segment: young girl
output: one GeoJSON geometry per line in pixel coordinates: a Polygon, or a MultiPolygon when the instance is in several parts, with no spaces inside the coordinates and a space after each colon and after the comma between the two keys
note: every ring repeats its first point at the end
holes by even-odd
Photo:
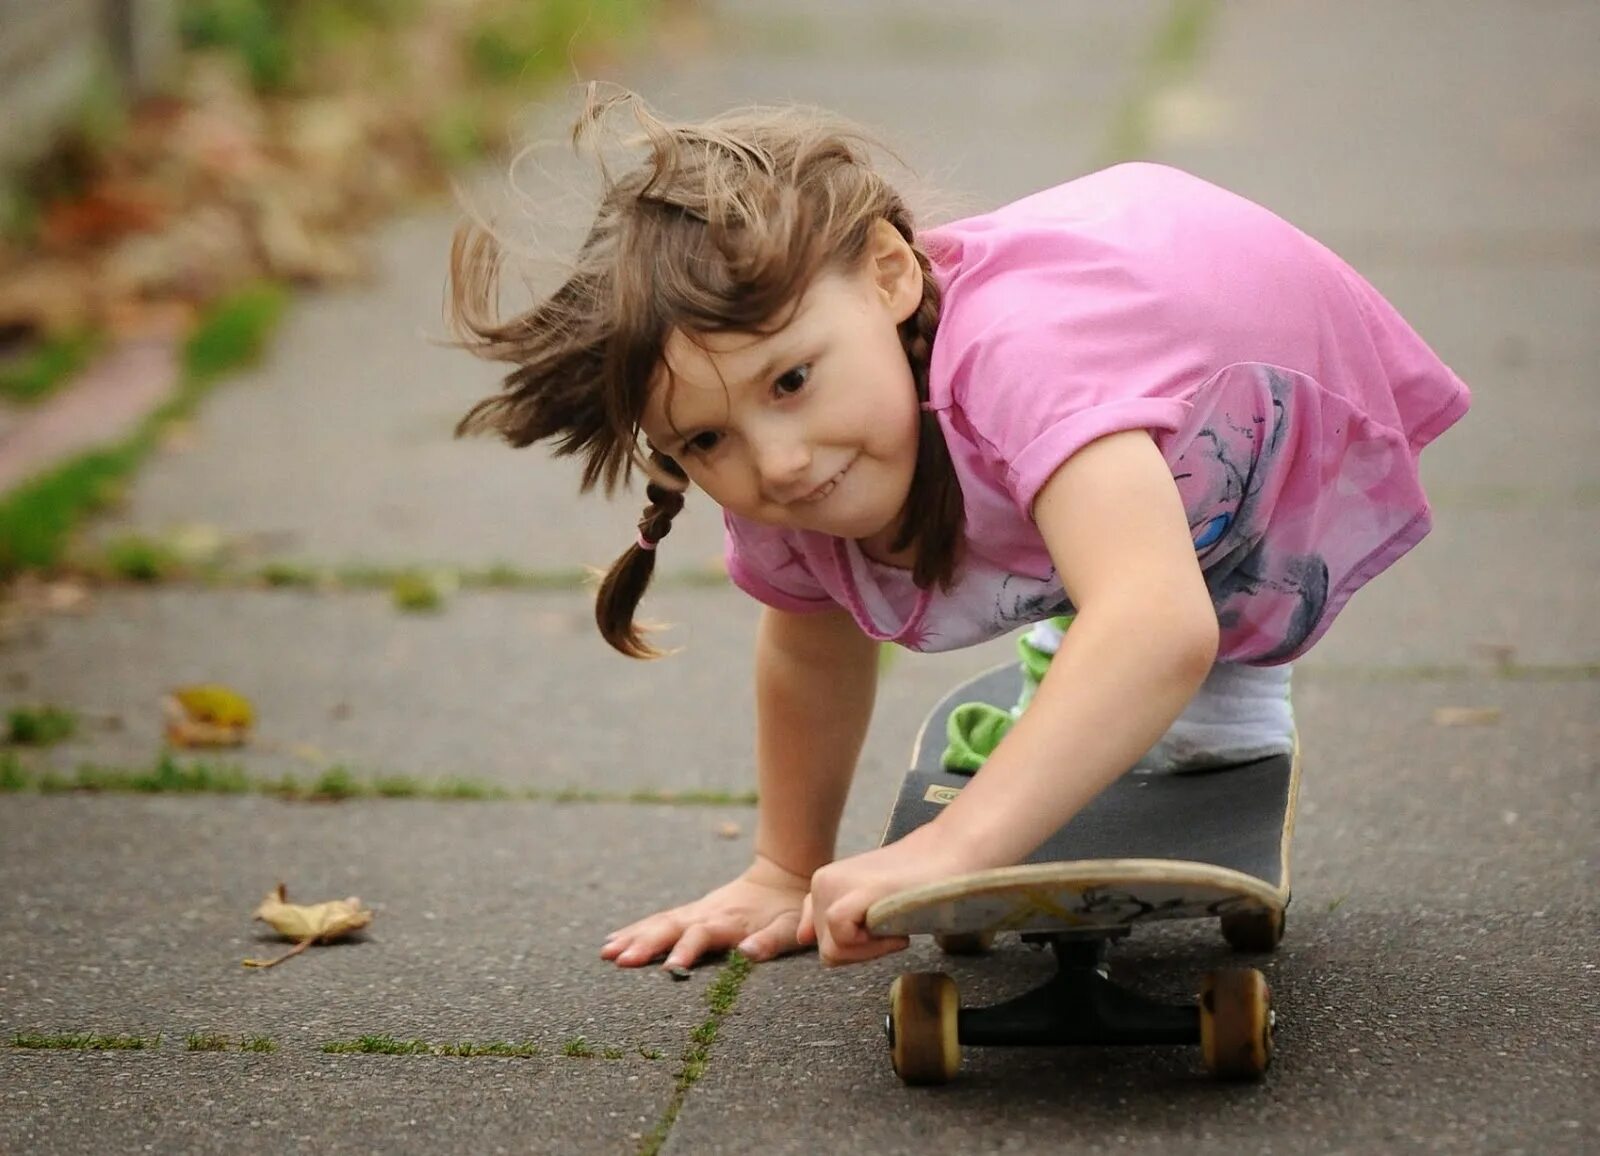
{"type": "Polygon", "coordinates": [[[502,392],[475,405],[457,432],[494,430],[516,447],[547,439],[583,460],[583,485],[611,490],[637,468],[649,478],[638,539],[605,576],[595,609],[603,637],[625,655],[650,656],[632,616],[690,483],[723,508],[730,579],[765,606],[756,639],[759,807],[753,864],[727,886],[613,932],[600,954],[622,966],[684,966],[729,947],[761,961],[815,942],[825,965],[867,960],[905,945],[865,933],[869,905],[898,889],[1021,860],[1133,764],[1173,770],[1290,749],[1289,663],[1317,640],[1352,593],[1415,545],[1431,524],[1416,468],[1419,450],[1467,411],[1468,390],[1367,283],[1317,242],[1256,205],[1172,168],[1132,163],[1083,177],[982,215],[921,233],[854,129],[810,110],[753,110],[697,124],[666,123],[629,98],[591,96],[578,135],[627,103],[643,128],[643,161],[606,181],[595,219],[566,283],[519,317],[496,319],[498,248],[482,230],[463,229],[452,254],[455,321],[469,349],[513,366],[502,392]],[[1068,630],[1036,629],[1029,644],[1051,659],[1030,703],[945,814],[895,844],[835,862],[835,834],[872,709],[880,640],[927,652],[965,646],[1071,612],[1068,630]]]}

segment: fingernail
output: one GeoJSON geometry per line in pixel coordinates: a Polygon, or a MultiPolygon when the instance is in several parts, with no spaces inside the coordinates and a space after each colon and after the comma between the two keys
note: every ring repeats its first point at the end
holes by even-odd
{"type": "Polygon", "coordinates": [[[691,978],[692,973],[689,968],[678,965],[672,965],[667,968],[668,973],[674,981],[684,981],[691,978]]]}

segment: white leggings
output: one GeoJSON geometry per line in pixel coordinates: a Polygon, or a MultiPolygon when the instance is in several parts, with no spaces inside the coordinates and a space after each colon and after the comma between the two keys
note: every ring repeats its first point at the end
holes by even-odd
{"type": "MultiPolygon", "coordinates": [[[[1295,730],[1290,696],[1292,665],[1262,666],[1218,662],[1172,727],[1138,765],[1147,770],[1197,769],[1290,752],[1293,748],[1295,730]]],[[[1063,631],[1051,621],[1035,623],[1028,633],[1028,643],[1043,653],[1054,654],[1062,641],[1063,631]]]]}

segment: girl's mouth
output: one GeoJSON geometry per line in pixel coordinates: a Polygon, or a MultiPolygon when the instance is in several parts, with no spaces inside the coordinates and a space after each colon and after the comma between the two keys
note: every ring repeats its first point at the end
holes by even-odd
{"type": "Polygon", "coordinates": [[[797,500],[799,504],[813,504],[821,501],[829,496],[837,487],[840,481],[854,464],[854,458],[849,463],[826,481],[807,494],[797,500]]]}

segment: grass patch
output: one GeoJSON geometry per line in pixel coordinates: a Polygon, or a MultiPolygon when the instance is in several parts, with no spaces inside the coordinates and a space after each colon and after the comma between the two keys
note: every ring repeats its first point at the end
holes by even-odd
{"type": "Polygon", "coordinates": [[[470,801],[484,801],[510,798],[510,792],[494,785],[463,779],[447,779],[429,786],[425,793],[427,797],[436,799],[470,801]]]}
{"type": "Polygon", "coordinates": [[[276,324],[287,298],[283,289],[273,285],[252,286],[215,303],[203,316],[185,347],[182,376],[175,397],[145,420],[137,431],[121,444],[84,454],[17,488],[0,502],[0,581],[28,569],[50,569],[60,564],[68,537],[84,518],[114,501],[127,478],[157,444],[162,430],[171,420],[189,415],[216,378],[256,357],[276,324]]]}
{"type": "Polygon", "coordinates": [[[267,586],[275,588],[304,588],[316,585],[319,577],[315,571],[307,567],[279,562],[263,566],[257,573],[258,579],[267,586]]]}
{"type": "MultiPolygon", "coordinates": [[[[493,1041],[481,1043],[470,1041],[436,1044],[421,1039],[401,1040],[387,1034],[362,1036],[352,1040],[325,1042],[320,1049],[324,1053],[335,1054],[429,1055],[462,1058],[489,1057],[532,1058],[542,1055],[542,1049],[531,1041],[516,1043],[508,1041],[493,1041]]],[[[621,1059],[623,1054],[620,1049],[596,1050],[578,1037],[562,1047],[562,1055],[621,1059]]]]}
{"type": "Polygon", "coordinates": [[[371,788],[357,782],[343,766],[328,768],[314,783],[310,792],[315,797],[333,799],[345,799],[371,793],[371,788]]]}
{"type": "Polygon", "coordinates": [[[408,776],[388,776],[375,779],[372,785],[373,794],[382,798],[414,798],[423,795],[427,789],[421,782],[408,776]]]}
{"type": "Polygon", "coordinates": [[[435,577],[413,572],[396,574],[391,583],[391,596],[396,609],[408,613],[433,613],[443,608],[444,596],[441,584],[435,577]]]}
{"type": "Polygon", "coordinates": [[[361,1036],[354,1040],[326,1042],[320,1046],[322,1052],[332,1054],[369,1054],[402,1055],[433,1054],[433,1047],[425,1041],[415,1040],[403,1041],[386,1034],[361,1036]]]}
{"type": "Polygon", "coordinates": [[[436,1053],[443,1056],[466,1057],[493,1056],[503,1057],[532,1058],[541,1055],[541,1049],[535,1044],[528,1042],[517,1044],[506,1042],[475,1043],[469,1042],[440,1045],[436,1053]]]}
{"type": "MultiPolygon", "coordinates": [[[[196,565],[175,544],[134,535],[103,546],[84,545],[74,549],[70,558],[59,558],[53,567],[93,579],[147,582],[197,582],[210,589],[282,588],[388,592],[402,610],[435,611],[454,590],[488,590],[536,593],[590,590],[598,580],[585,569],[520,570],[502,565],[483,570],[420,572],[414,568],[322,567],[304,563],[272,562],[251,569],[231,568],[223,561],[196,565]]],[[[694,589],[726,587],[730,582],[721,566],[710,565],[664,570],[653,579],[653,588],[694,589]]]]}
{"type": "Polygon", "coordinates": [[[15,403],[30,404],[49,396],[64,382],[82,370],[101,345],[99,337],[91,332],[81,331],[47,338],[22,355],[0,362],[0,396],[15,403]]]}
{"type": "Polygon", "coordinates": [[[17,793],[27,790],[31,785],[31,779],[28,772],[14,753],[8,752],[0,755],[0,793],[17,793]]]}
{"type": "Polygon", "coordinates": [[[13,1035],[11,1043],[14,1048],[26,1049],[95,1051],[104,1050],[151,1050],[159,1047],[162,1038],[159,1034],[153,1037],[126,1035],[103,1035],[84,1033],[64,1033],[46,1034],[17,1032],[13,1035]]]}
{"type": "Polygon", "coordinates": [[[51,745],[67,740],[76,732],[78,721],[76,714],[68,710],[51,706],[36,708],[15,708],[7,713],[7,742],[17,745],[39,747],[51,745]]]}
{"type": "Polygon", "coordinates": [[[239,1043],[239,1049],[244,1052],[265,1053],[271,1053],[277,1050],[277,1044],[270,1036],[242,1036],[239,1043]]]}
{"type": "Polygon", "coordinates": [[[103,554],[103,570],[109,577],[126,581],[148,584],[164,581],[182,572],[181,561],[177,552],[168,544],[160,540],[141,535],[125,535],[107,544],[103,554]]]}
{"type": "Polygon", "coordinates": [[[225,374],[259,359],[289,300],[288,292],[280,285],[265,282],[244,287],[221,299],[210,308],[187,341],[183,353],[183,367],[188,382],[198,385],[208,384],[225,374]]]}
{"type": "Polygon", "coordinates": [[[643,791],[610,793],[582,790],[516,791],[491,783],[455,777],[431,782],[403,776],[356,777],[342,765],[330,768],[308,785],[292,775],[258,778],[250,776],[240,764],[182,760],[165,753],[149,768],[110,767],[92,763],[81,764],[71,773],[55,769],[31,771],[15,752],[0,752],[0,793],[95,793],[254,794],[290,800],[336,801],[368,798],[567,803],[725,807],[757,805],[755,792],[677,792],[643,791]]]}
{"type": "Polygon", "coordinates": [[[185,1038],[186,1050],[193,1052],[215,1052],[228,1050],[230,1042],[228,1037],[218,1034],[189,1033],[185,1038]]]}
{"type": "Polygon", "coordinates": [[[703,1075],[722,1021],[735,1004],[739,992],[752,967],[748,958],[736,951],[731,953],[706,995],[708,1017],[692,1031],[683,1055],[683,1066],[679,1074],[674,1094],[662,1118],[646,1138],[640,1149],[641,1156],[656,1156],[670,1132],[690,1090],[703,1075]]]}

